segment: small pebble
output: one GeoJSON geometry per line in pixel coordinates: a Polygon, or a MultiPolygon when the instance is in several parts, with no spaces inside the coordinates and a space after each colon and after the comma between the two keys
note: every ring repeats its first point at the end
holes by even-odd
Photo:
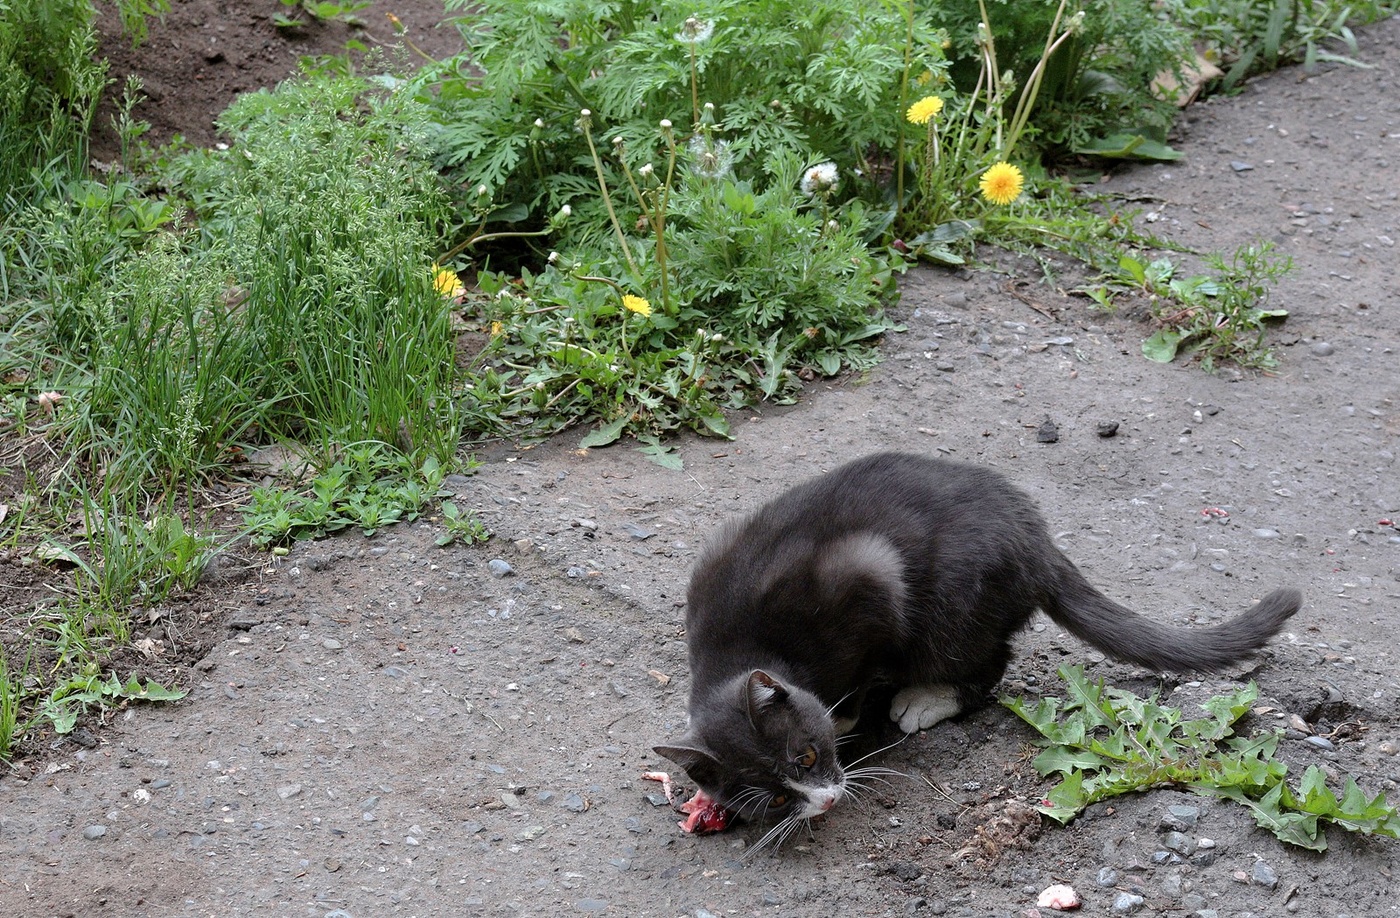
{"type": "Polygon", "coordinates": [[[1238,173],[1252,170],[1255,168],[1252,165],[1246,162],[1235,160],[1237,161],[1231,161],[1230,165],[1233,170],[1238,173]]]}
{"type": "Polygon", "coordinates": [[[1128,914],[1136,911],[1141,908],[1145,901],[1144,897],[1132,893],[1124,892],[1120,892],[1114,901],[1112,908],[1114,912],[1128,914]]]}
{"type": "Polygon", "coordinates": [[[1049,444],[1057,442],[1059,438],[1059,433],[1057,425],[1047,417],[1037,429],[1036,434],[1036,441],[1049,444]]]}
{"type": "Polygon", "coordinates": [[[1117,872],[1113,867],[1105,866],[1099,869],[1096,878],[1096,883],[1101,887],[1107,888],[1112,887],[1117,883],[1118,877],[1117,872]]]}
{"type": "Polygon", "coordinates": [[[1313,356],[1320,357],[1328,357],[1335,353],[1335,347],[1329,342],[1322,341],[1316,343],[1311,346],[1310,351],[1313,356]]]}
{"type": "Polygon", "coordinates": [[[1330,740],[1325,737],[1316,735],[1305,736],[1304,742],[1324,750],[1331,750],[1335,748],[1334,744],[1330,740]]]}
{"type": "Polygon", "coordinates": [[[294,783],[282,786],[277,788],[276,792],[279,798],[283,800],[291,799],[300,795],[303,789],[302,785],[294,783]]]}
{"type": "Polygon", "coordinates": [[[513,568],[509,563],[501,559],[493,559],[488,562],[488,567],[492,576],[499,578],[507,577],[514,573],[513,568]]]}
{"type": "Polygon", "coordinates": [[[1258,861],[1254,866],[1251,879],[1254,884],[1272,890],[1277,886],[1278,882],[1277,876],[1273,869],[1263,861],[1258,861]]]}
{"type": "Polygon", "coordinates": [[[82,836],[88,840],[95,840],[103,837],[107,832],[107,828],[102,825],[92,825],[83,829],[82,836]]]}
{"type": "Polygon", "coordinates": [[[1119,423],[1116,421],[1105,421],[1097,423],[1096,432],[1099,437],[1104,438],[1111,438],[1115,436],[1119,429],[1119,423]]]}

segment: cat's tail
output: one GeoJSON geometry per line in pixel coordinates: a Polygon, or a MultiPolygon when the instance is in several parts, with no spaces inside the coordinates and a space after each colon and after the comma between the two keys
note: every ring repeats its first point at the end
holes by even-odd
{"type": "Polygon", "coordinates": [[[1221,624],[1197,628],[1177,628],[1158,624],[1111,600],[1095,589],[1073,565],[1067,561],[1061,574],[1058,593],[1047,600],[1044,609],[1049,616],[1078,637],[1114,658],[1158,671],[1185,672],[1218,670],[1254,652],[1270,639],[1302,605],[1302,592],[1294,588],[1276,589],[1244,613],[1221,624]]]}

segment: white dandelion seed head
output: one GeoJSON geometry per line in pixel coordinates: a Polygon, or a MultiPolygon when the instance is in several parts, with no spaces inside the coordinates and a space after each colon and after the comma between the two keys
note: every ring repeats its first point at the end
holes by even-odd
{"type": "Polygon", "coordinates": [[[712,102],[706,102],[703,107],[707,112],[713,112],[715,107],[712,102]]]}
{"type": "Polygon", "coordinates": [[[839,184],[839,174],[838,169],[834,162],[828,161],[812,166],[804,172],[800,182],[800,191],[809,197],[824,196],[831,194],[836,190],[839,184]]]}
{"type": "Polygon", "coordinates": [[[650,178],[654,172],[654,168],[652,163],[649,162],[641,166],[638,172],[639,176],[646,178],[650,178]]]}
{"type": "Polygon", "coordinates": [[[560,254],[556,251],[551,251],[548,256],[547,261],[548,264],[553,265],[557,264],[560,258],[560,254]]]}
{"type": "Polygon", "coordinates": [[[558,212],[558,218],[563,219],[570,217],[572,213],[571,205],[565,203],[558,212]]]}
{"type": "Polygon", "coordinates": [[[534,126],[541,129],[545,127],[545,123],[542,118],[536,118],[534,122],[534,126]]]}
{"type": "Polygon", "coordinates": [[[691,16],[685,20],[681,29],[674,37],[679,42],[692,45],[703,43],[712,37],[714,30],[714,23],[691,16]]]}
{"type": "Polygon", "coordinates": [[[706,179],[719,179],[729,174],[733,167],[734,155],[727,141],[710,139],[697,134],[689,141],[688,148],[694,173],[706,179]]]}
{"type": "Polygon", "coordinates": [[[673,126],[672,122],[668,119],[662,119],[660,123],[660,127],[664,130],[669,131],[673,126]]]}
{"type": "Polygon", "coordinates": [[[476,190],[476,194],[480,197],[484,197],[489,193],[486,184],[479,184],[476,190]]]}

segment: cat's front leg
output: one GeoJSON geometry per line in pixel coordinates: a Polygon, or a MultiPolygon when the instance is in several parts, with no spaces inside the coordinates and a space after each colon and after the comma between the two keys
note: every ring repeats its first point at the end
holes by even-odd
{"type": "Polygon", "coordinates": [[[890,719],[896,722],[906,734],[931,727],[941,721],[957,715],[962,711],[956,686],[943,684],[907,686],[896,693],[891,703],[890,719]]]}

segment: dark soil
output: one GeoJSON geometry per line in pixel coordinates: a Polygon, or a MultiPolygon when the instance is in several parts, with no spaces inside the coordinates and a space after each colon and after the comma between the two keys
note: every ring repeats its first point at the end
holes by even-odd
{"type": "MultiPolygon", "coordinates": [[[[1189,627],[1235,614],[1276,586],[1301,586],[1309,600],[1287,631],[1253,662],[1205,682],[1163,678],[1105,660],[1043,620],[1025,634],[1002,689],[1015,694],[1060,693],[1057,666],[1082,661],[1093,676],[1185,706],[1252,678],[1262,694],[1247,727],[1306,723],[1279,747],[1295,775],[1312,763],[1400,800],[1400,686],[1396,626],[1400,597],[1400,355],[1394,281],[1400,220],[1400,21],[1385,22],[1361,35],[1363,68],[1284,71],[1186,112],[1179,129],[1180,164],[1122,167],[1101,188],[1144,209],[1145,227],[1197,252],[1223,252],[1268,239],[1297,262],[1274,296],[1291,315],[1275,334],[1282,366],[1268,376],[1146,362],[1139,348],[1150,328],[1131,310],[1107,316],[1070,293],[1071,267],[1046,284],[1038,265],[1008,260],[1001,271],[912,270],[892,314],[908,328],[885,341],[883,363],[865,376],[814,384],[800,405],[735,417],[735,441],[682,440],[683,472],[665,471],[628,446],[579,451],[575,433],[534,449],[490,445],[475,477],[453,480],[460,501],[478,508],[496,535],[485,547],[436,547],[433,521],[303,544],[243,575],[232,562],[192,620],[210,651],[179,677],[191,694],[180,704],[127,708],[89,726],[88,746],[62,739],[0,778],[0,915],[467,915],[1026,916],[1051,883],[1072,884],[1090,914],[1309,916],[1397,915],[1400,843],[1332,831],[1325,856],[1283,846],[1238,806],[1167,788],[1100,806],[1063,829],[1026,816],[1048,787],[1029,765],[1030,731],[998,705],[910,737],[875,758],[903,774],[864,803],[846,802],[781,851],[741,860],[758,829],[685,837],[642,771],[667,765],[649,750],[684,727],[687,677],[681,610],[687,573],[709,531],[788,485],[879,447],[985,462],[1006,472],[1038,500],[1064,550],[1110,595],[1158,619],[1189,627]],[[1184,851],[1166,848],[1171,806],[1196,808],[1184,851]],[[1059,432],[1055,443],[1036,438],[1048,418],[1059,432]]],[[[150,64],[178,37],[194,70],[163,91],[167,114],[201,67],[239,89],[273,82],[292,66],[287,39],[267,25],[259,44],[222,46],[223,62],[206,57],[207,34],[231,35],[242,14],[200,1],[176,5],[199,25],[152,33],[150,64]]],[[[193,108],[161,129],[203,141],[218,104],[193,108]]],[[[875,720],[859,742],[869,751],[900,738],[875,720]]],[[[31,569],[9,557],[0,576],[23,592],[31,569]]]]}

